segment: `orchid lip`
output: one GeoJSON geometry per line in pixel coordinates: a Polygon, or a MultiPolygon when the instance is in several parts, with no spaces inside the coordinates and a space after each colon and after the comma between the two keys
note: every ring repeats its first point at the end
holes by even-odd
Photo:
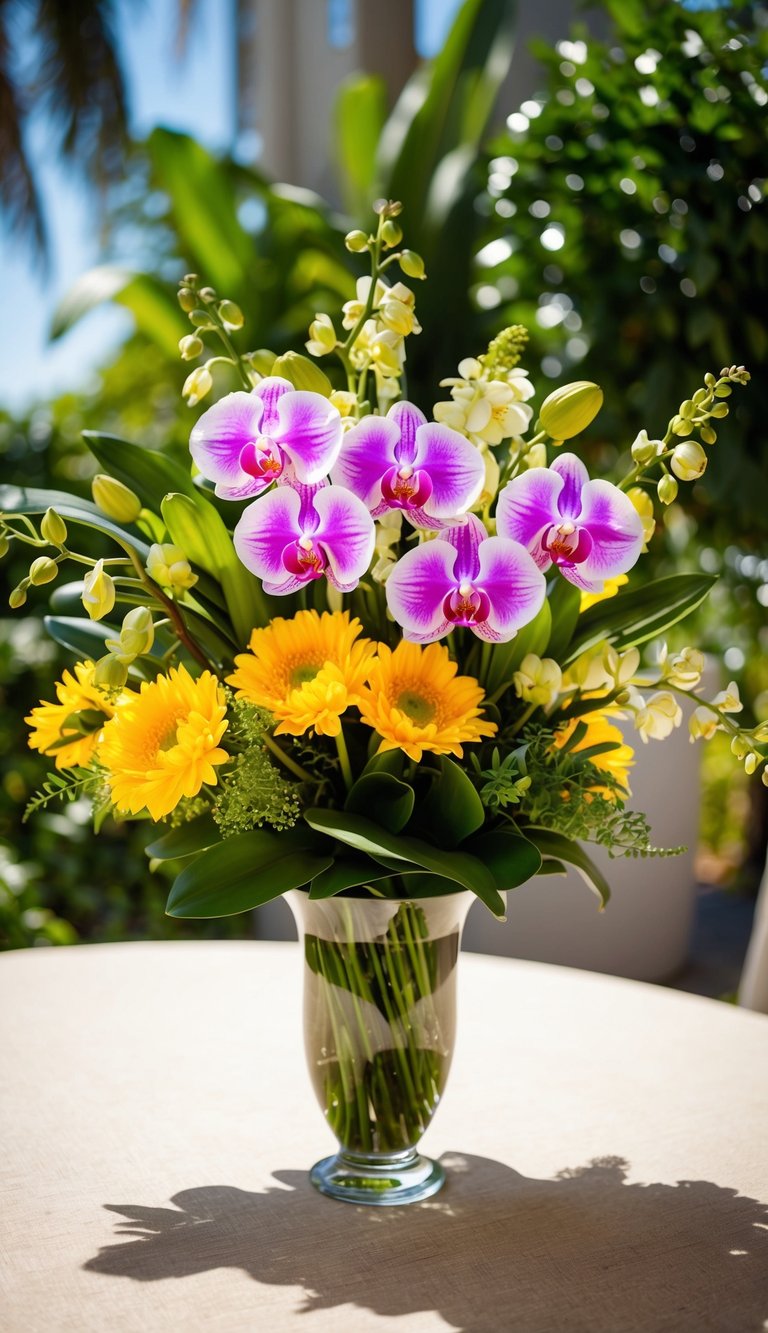
{"type": "Polygon", "coordinates": [[[408,510],[420,509],[429,499],[434,489],[428,473],[420,469],[415,471],[407,464],[398,468],[394,467],[389,469],[381,480],[382,499],[390,506],[408,510]]]}
{"type": "Polygon", "coordinates": [[[239,463],[242,470],[254,478],[274,480],[282,473],[284,466],[284,457],[279,449],[269,437],[261,437],[256,441],[249,441],[240,452],[239,463]]]}
{"type": "Polygon", "coordinates": [[[322,576],[327,566],[327,561],[322,551],[318,550],[306,535],[289,544],[283,550],[282,559],[285,568],[292,574],[307,580],[316,579],[322,576]]]}
{"type": "Polygon", "coordinates": [[[470,584],[463,582],[458,589],[455,589],[446,596],[443,602],[443,614],[452,625],[470,627],[474,624],[481,624],[487,620],[491,609],[491,603],[485,591],[476,589],[470,584]]]}
{"type": "Polygon", "coordinates": [[[588,532],[569,521],[564,521],[558,524],[552,524],[542,539],[542,547],[556,563],[578,564],[587,559],[592,549],[593,542],[588,532]]]}

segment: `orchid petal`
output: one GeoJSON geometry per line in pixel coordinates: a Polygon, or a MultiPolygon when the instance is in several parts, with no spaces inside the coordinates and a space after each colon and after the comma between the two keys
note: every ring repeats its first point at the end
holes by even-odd
{"type": "Polygon", "coordinates": [[[395,424],[399,433],[399,442],[395,450],[396,459],[399,464],[412,464],[417,453],[417,433],[427,422],[425,415],[413,404],[407,401],[400,401],[391,408],[387,414],[387,420],[395,424]]]}
{"type": "Polygon", "coordinates": [[[238,391],[226,395],[204,413],[193,427],[190,438],[190,452],[202,475],[216,483],[216,494],[226,498],[241,498],[257,494],[265,486],[263,480],[252,477],[241,468],[239,460],[243,449],[260,436],[265,405],[257,394],[238,391]]]}
{"type": "Polygon", "coordinates": [[[275,488],[246,508],[234,530],[233,541],[238,558],[249,570],[266,583],[282,585],[291,577],[283,561],[283,550],[302,536],[300,517],[301,500],[296,491],[285,485],[275,488]]]}
{"type": "Polygon", "coordinates": [[[406,639],[416,642],[429,642],[441,637],[452,627],[445,616],[443,605],[446,597],[456,588],[457,580],[454,571],[456,552],[451,544],[439,538],[424,543],[410,550],[398,560],[388,578],[385,587],[388,608],[403,631],[406,639]]]}
{"type": "Polygon", "coordinates": [[[375,545],[375,526],[366,506],[356,495],[340,486],[330,486],[318,491],[313,501],[319,520],[314,536],[315,543],[321,547],[328,561],[327,575],[330,582],[342,591],[351,591],[370,565],[375,545]]]}
{"type": "Polygon", "coordinates": [[[600,479],[587,481],[582,493],[582,511],[579,521],[592,537],[592,547],[587,557],[579,566],[581,575],[588,580],[604,580],[627,572],[636,562],[641,552],[644,540],[642,520],[627,496],[611,483],[600,479]]]}
{"type": "Polygon", "coordinates": [[[331,472],[333,482],[346,488],[359,498],[370,505],[375,505],[380,499],[380,483],[387,470],[395,464],[395,451],[399,437],[398,427],[393,421],[370,415],[345,435],[342,442],[341,451],[331,472]]]}
{"type": "Polygon", "coordinates": [[[337,459],[342,442],[343,429],[339,411],[323,395],[309,391],[291,391],[280,396],[276,406],[277,421],[270,432],[291,461],[299,481],[310,484],[317,483],[326,476],[337,459]]]}
{"type": "Polygon", "coordinates": [[[459,583],[465,580],[476,580],[480,567],[478,554],[480,545],[487,540],[488,535],[480,519],[476,515],[468,514],[465,522],[443,530],[442,538],[453,546],[457,553],[454,567],[455,581],[459,583]]]}
{"type": "Polygon", "coordinates": [[[561,521],[558,500],[563,484],[563,479],[549,468],[532,468],[510,481],[500,493],[497,508],[497,531],[500,536],[519,542],[530,552],[539,569],[544,570],[550,566],[551,558],[542,546],[542,539],[550,526],[561,521]]]}
{"type": "Polygon", "coordinates": [[[481,637],[495,641],[506,641],[513,637],[517,630],[530,622],[540,610],[546,595],[546,579],[529,553],[518,543],[502,537],[491,537],[482,542],[478,550],[479,570],[475,583],[486,594],[490,603],[489,613],[484,621],[473,624],[472,629],[481,637]]]}
{"type": "Polygon", "coordinates": [[[252,392],[261,399],[264,405],[264,412],[261,424],[261,433],[266,435],[273,436],[277,427],[279,418],[278,406],[281,398],[288,392],[294,392],[294,385],[289,381],[279,376],[268,376],[259,382],[252,392]]]}
{"type": "Polygon", "coordinates": [[[447,518],[462,514],[473,505],[481,493],[485,477],[485,466],[480,451],[463,436],[446,426],[436,423],[427,423],[419,428],[416,437],[416,453],[413,465],[415,469],[424,469],[430,477],[433,488],[431,495],[424,505],[425,512],[432,518],[447,518]]]}
{"type": "Polygon", "coordinates": [[[563,487],[558,499],[558,509],[561,517],[579,521],[582,514],[582,490],[589,480],[589,475],[583,462],[574,453],[566,452],[557,456],[550,469],[562,478],[563,487]]]}

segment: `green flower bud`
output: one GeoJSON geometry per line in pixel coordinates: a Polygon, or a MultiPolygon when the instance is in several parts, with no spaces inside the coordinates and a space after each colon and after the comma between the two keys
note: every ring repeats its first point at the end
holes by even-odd
{"type": "Polygon", "coordinates": [[[712,417],[720,419],[725,418],[729,412],[729,406],[724,402],[718,402],[713,405],[710,413],[712,417]]]}
{"type": "Polygon", "coordinates": [[[717,436],[716,432],[712,427],[705,425],[700,428],[700,435],[702,440],[705,444],[712,445],[717,442],[717,436]]]}
{"type": "Polygon", "coordinates": [[[380,234],[383,243],[386,248],[392,248],[401,242],[403,235],[402,228],[396,223],[390,220],[386,220],[382,225],[380,234]]]}
{"type": "Polygon", "coordinates": [[[197,303],[197,298],[194,292],[183,286],[177,293],[178,303],[183,311],[188,313],[194,310],[197,303]]]}
{"type": "Polygon", "coordinates": [[[191,372],[185,381],[182,390],[182,394],[187,400],[190,407],[194,406],[206,396],[213,386],[212,376],[207,366],[200,366],[191,372]]]}
{"type": "Polygon", "coordinates": [[[662,442],[649,440],[646,430],[641,429],[631,447],[631,455],[634,461],[643,466],[652,461],[658,454],[663,446],[662,442]]]}
{"type": "Polygon", "coordinates": [[[319,393],[325,397],[329,397],[332,391],[331,382],[318,366],[301,354],[291,351],[277,357],[272,367],[271,374],[289,380],[297,390],[311,391],[319,393]]]}
{"type": "Polygon", "coordinates": [[[349,232],[345,237],[345,245],[348,250],[353,253],[360,253],[366,250],[369,244],[368,238],[362,230],[357,229],[349,232]]]}
{"type": "Polygon", "coordinates": [[[48,508],[41,522],[41,534],[45,541],[57,547],[63,546],[67,538],[67,526],[63,519],[53,508],[48,508]]]}
{"type": "Polygon", "coordinates": [[[406,249],[401,252],[398,262],[400,267],[404,274],[412,278],[419,279],[424,279],[426,275],[424,261],[420,255],[412,250],[406,249]]]}
{"type": "Polygon", "coordinates": [[[276,354],[269,349],[263,348],[243,355],[243,360],[259,374],[263,376],[269,376],[272,372],[272,368],[276,359],[276,354]]]}
{"type": "Polygon", "coordinates": [[[715,388],[717,381],[715,375],[710,372],[707,372],[704,378],[706,386],[711,389],[715,388]]]}
{"type": "Polygon", "coordinates": [[[219,303],[218,310],[219,316],[227,327],[232,330],[238,329],[242,327],[244,323],[244,317],[242,312],[237,304],[230,300],[224,300],[219,303]]]}
{"type": "Polygon", "coordinates": [[[190,360],[200,355],[204,347],[202,340],[196,335],[190,334],[182,337],[179,341],[179,352],[183,360],[190,360]]]}
{"type": "Polygon", "coordinates": [[[689,399],[682,403],[679,410],[681,416],[686,419],[690,420],[694,417],[696,410],[696,406],[693,401],[689,399]]]}
{"type": "Polygon", "coordinates": [[[216,300],[216,292],[212,287],[207,286],[199,290],[199,299],[208,304],[209,304],[216,300]]]}
{"type": "Polygon", "coordinates": [[[693,402],[696,406],[700,406],[710,398],[710,393],[704,388],[698,388],[693,395],[693,402]]]}
{"type": "Polygon", "coordinates": [[[717,385],[714,391],[716,398],[728,398],[732,393],[732,386],[727,383],[717,385]]]}
{"type": "Polygon", "coordinates": [[[81,599],[86,610],[91,619],[98,621],[110,613],[114,606],[116,594],[113,580],[103,569],[103,560],[99,560],[93,568],[86,573],[84,580],[84,586],[81,599]]]}
{"type": "Polygon", "coordinates": [[[93,679],[96,686],[107,691],[114,691],[122,689],[126,682],[128,673],[127,666],[111,653],[96,661],[93,679]]]}
{"type": "Polygon", "coordinates": [[[703,475],[707,465],[707,456],[701,445],[696,440],[688,440],[673,449],[670,465],[672,470],[678,478],[687,482],[694,481],[703,475]]]}
{"type": "Polygon", "coordinates": [[[326,355],[333,351],[336,346],[337,340],[336,332],[332,321],[329,315],[325,313],[318,313],[309,328],[309,338],[305,345],[314,356],[321,356],[326,355]]]}
{"type": "Polygon", "coordinates": [[[191,322],[193,326],[203,331],[209,331],[214,330],[216,326],[211,319],[210,315],[207,311],[199,309],[193,309],[189,316],[191,322]]]}
{"type": "Polygon", "coordinates": [[[540,418],[541,426],[551,438],[563,441],[580,434],[596,417],[603,403],[603,391],[598,385],[587,381],[577,381],[558,388],[546,398],[540,410],[540,418]]]}
{"type": "Polygon", "coordinates": [[[154,627],[151,613],[147,607],[136,607],[125,616],[123,622],[119,637],[115,639],[108,638],[105,643],[111,653],[118,661],[127,666],[138,656],[149,653],[154,641],[154,627]]]}
{"type": "Polygon", "coordinates": [[[29,573],[29,581],[34,586],[41,586],[52,581],[57,577],[58,571],[58,565],[56,561],[46,556],[40,556],[32,562],[29,573]]]}
{"type": "Polygon", "coordinates": [[[666,505],[673,503],[677,496],[678,492],[678,484],[674,477],[667,473],[665,473],[658,482],[657,488],[657,492],[660,502],[666,505]]]}
{"type": "Polygon", "coordinates": [[[29,585],[29,580],[25,579],[9,594],[9,606],[13,609],[17,609],[23,606],[27,600],[27,596],[26,589],[29,585]]]}
{"type": "Polygon", "coordinates": [[[5,532],[0,532],[0,558],[4,557],[7,553],[10,547],[10,540],[5,532]]]}
{"type": "Polygon", "coordinates": [[[196,287],[199,281],[199,275],[195,273],[187,273],[182,280],[183,284],[190,287],[196,287]]]}
{"type": "Polygon", "coordinates": [[[130,488],[115,478],[105,474],[97,474],[93,479],[91,485],[93,500],[101,511],[108,517],[120,523],[134,523],[138,518],[142,509],[141,500],[130,488]]]}
{"type": "Polygon", "coordinates": [[[676,415],[673,419],[671,425],[672,433],[679,436],[687,436],[691,434],[693,429],[691,421],[680,415],[676,415]]]}

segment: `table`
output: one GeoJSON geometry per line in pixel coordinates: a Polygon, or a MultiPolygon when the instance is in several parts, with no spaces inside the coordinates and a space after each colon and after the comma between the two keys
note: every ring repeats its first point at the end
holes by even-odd
{"type": "Polygon", "coordinates": [[[460,962],[460,1039],[444,1103],[422,1144],[447,1165],[448,1185],[432,1201],[402,1209],[357,1208],[319,1197],[306,1182],[307,1167],[334,1146],[304,1072],[300,1022],[300,957],[297,945],[235,942],[112,945],[9,953],[0,958],[3,1159],[0,1323],[5,1333],[141,1333],[210,1330],[406,1333],[458,1329],[473,1333],[752,1333],[768,1316],[768,1020],[761,1015],[639,983],[549,966],[465,954],[460,962]]]}

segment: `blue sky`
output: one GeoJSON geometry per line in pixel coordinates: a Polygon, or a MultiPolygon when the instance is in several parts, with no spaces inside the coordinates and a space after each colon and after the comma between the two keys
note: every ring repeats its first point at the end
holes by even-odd
{"type": "MultiPolygon", "coordinates": [[[[48,277],[43,277],[24,245],[11,239],[0,224],[0,247],[6,316],[0,371],[0,405],[15,411],[68,389],[81,387],[131,329],[128,313],[108,306],[95,311],[56,344],[47,342],[52,310],[78,276],[100,260],[95,205],[74,172],[58,163],[50,151],[46,124],[38,117],[30,130],[28,146],[41,186],[51,239],[52,261],[48,277]]],[[[175,55],[177,5],[170,0],[125,0],[118,6],[120,47],[129,92],[133,133],[141,137],[159,123],[193,133],[214,150],[231,145],[235,129],[234,0],[198,0],[185,58],[180,62],[175,55]]],[[[416,0],[416,42],[423,55],[433,54],[439,47],[459,0],[416,0]]]]}

